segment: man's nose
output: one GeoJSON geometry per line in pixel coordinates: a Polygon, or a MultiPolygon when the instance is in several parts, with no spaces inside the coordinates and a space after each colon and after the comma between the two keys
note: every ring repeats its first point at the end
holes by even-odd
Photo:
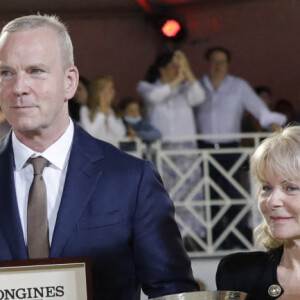
{"type": "Polygon", "coordinates": [[[26,76],[25,74],[18,74],[16,77],[14,84],[13,90],[14,94],[20,96],[20,95],[27,94],[29,89],[28,86],[26,76]]]}

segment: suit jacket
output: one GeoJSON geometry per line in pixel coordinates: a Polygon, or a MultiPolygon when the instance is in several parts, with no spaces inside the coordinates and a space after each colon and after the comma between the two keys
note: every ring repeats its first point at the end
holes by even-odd
{"type": "Polygon", "coordinates": [[[217,290],[233,290],[245,292],[249,294],[251,300],[269,300],[278,298],[284,292],[277,279],[277,268],[280,262],[284,248],[280,247],[274,250],[265,252],[262,251],[252,252],[237,253],[226,256],[222,258],[219,264],[216,275],[217,290]],[[268,289],[273,285],[281,292],[275,297],[269,294],[270,290],[268,289]]]}
{"type": "MultiPolygon", "coordinates": [[[[183,248],[179,231],[173,217],[174,208],[158,174],[150,163],[133,157],[102,141],[93,138],[75,124],[75,128],[67,173],[61,202],[54,231],[50,252],[50,258],[67,257],[91,257],[94,293],[94,299],[104,299],[122,300],[139,299],[140,287],[151,297],[188,291],[194,291],[199,288],[193,278],[189,259],[183,248]]],[[[14,162],[11,138],[11,134],[0,140],[0,261],[29,259],[23,235],[18,211],[14,181],[14,162]]]]}

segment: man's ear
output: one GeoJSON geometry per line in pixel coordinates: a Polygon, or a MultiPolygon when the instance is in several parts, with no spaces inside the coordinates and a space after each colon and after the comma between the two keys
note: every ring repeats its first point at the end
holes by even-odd
{"type": "Polygon", "coordinates": [[[66,101],[72,98],[74,95],[77,89],[79,78],[79,72],[76,66],[71,66],[65,73],[65,97],[66,101]]]}

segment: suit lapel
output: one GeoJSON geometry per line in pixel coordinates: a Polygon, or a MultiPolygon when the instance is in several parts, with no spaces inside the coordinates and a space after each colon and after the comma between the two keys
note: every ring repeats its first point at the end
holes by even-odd
{"type": "MultiPolygon", "coordinates": [[[[0,214],[0,231],[3,236],[3,241],[7,241],[10,250],[12,255],[10,259],[18,260],[19,259],[27,259],[28,257],[27,251],[25,243],[17,204],[14,180],[14,161],[11,138],[11,133],[0,141],[0,166],[1,170],[0,175],[0,214]]],[[[6,259],[1,254],[0,258],[1,260],[6,259]]]]}
{"type": "Polygon", "coordinates": [[[103,155],[99,143],[94,140],[81,129],[75,126],[74,137],[69,162],[68,169],[61,202],[57,218],[50,251],[50,257],[56,257],[60,256],[77,222],[87,205],[91,195],[102,174],[102,163],[103,155]]]}

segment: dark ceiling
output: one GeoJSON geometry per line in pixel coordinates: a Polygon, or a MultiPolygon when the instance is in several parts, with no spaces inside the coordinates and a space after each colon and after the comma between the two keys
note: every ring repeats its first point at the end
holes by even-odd
{"type": "Polygon", "coordinates": [[[147,10],[147,8],[151,10],[150,12],[156,12],[162,9],[173,9],[179,6],[185,5],[206,4],[221,3],[226,4],[223,2],[229,3],[233,1],[245,2],[246,1],[256,1],[254,0],[49,0],[0,0],[0,15],[6,18],[18,14],[25,14],[41,12],[42,13],[71,14],[82,14],[88,12],[96,13],[111,12],[133,12],[147,10]]]}
{"type": "Polygon", "coordinates": [[[112,11],[129,10],[127,11],[141,9],[141,5],[138,3],[144,3],[148,4],[152,8],[156,8],[162,6],[173,6],[187,4],[189,3],[202,2],[203,0],[133,0],[51,0],[53,1],[45,0],[0,0],[1,7],[0,12],[2,14],[6,12],[11,13],[27,12],[40,10],[41,11],[57,11],[69,13],[76,12],[105,10],[103,11],[114,10],[112,11]]]}

